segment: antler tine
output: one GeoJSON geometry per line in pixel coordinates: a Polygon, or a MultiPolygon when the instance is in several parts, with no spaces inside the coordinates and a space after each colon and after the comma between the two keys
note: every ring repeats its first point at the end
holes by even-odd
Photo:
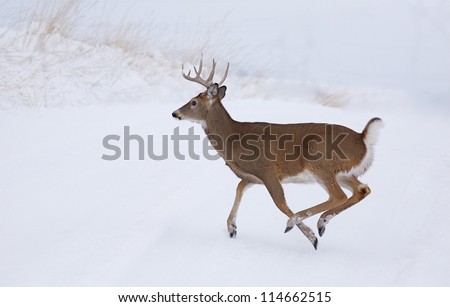
{"type": "Polygon", "coordinates": [[[191,70],[189,70],[187,76],[184,72],[184,64],[182,64],[182,74],[185,79],[190,80],[191,78],[190,76],[191,70]]]}
{"type": "MultiPolygon", "coordinates": [[[[212,68],[206,80],[201,78],[201,74],[203,67],[203,58],[201,58],[198,69],[194,66],[193,68],[196,75],[197,76],[193,77],[190,76],[191,71],[190,69],[187,75],[184,72],[184,65],[182,65],[182,74],[183,76],[186,80],[195,82],[200,84],[206,87],[207,88],[213,83],[214,73],[215,75],[216,62],[213,58],[213,61],[212,68]]],[[[222,85],[226,78],[228,73],[229,67],[229,63],[228,63],[223,77],[221,81],[219,82],[219,86],[222,85]]]]}
{"type": "Polygon", "coordinates": [[[191,71],[190,69],[187,75],[184,72],[184,65],[182,65],[182,74],[183,76],[186,80],[195,82],[200,84],[206,87],[207,89],[209,86],[209,84],[202,79],[200,75],[203,67],[202,60],[201,58],[198,70],[197,69],[194,65],[194,70],[196,74],[195,78],[190,76],[191,71]]]}
{"type": "Polygon", "coordinates": [[[229,67],[229,63],[228,63],[223,77],[221,81],[220,81],[218,85],[221,86],[227,77],[229,67]]]}
{"type": "Polygon", "coordinates": [[[203,55],[202,58],[200,60],[198,72],[197,69],[196,70],[195,65],[194,68],[195,72],[199,78],[202,71],[202,67],[203,55]]]}
{"type": "Polygon", "coordinates": [[[215,72],[216,63],[214,59],[213,60],[213,64],[212,69],[208,77],[205,82],[209,85],[208,86],[212,84],[212,82],[215,72]]]}

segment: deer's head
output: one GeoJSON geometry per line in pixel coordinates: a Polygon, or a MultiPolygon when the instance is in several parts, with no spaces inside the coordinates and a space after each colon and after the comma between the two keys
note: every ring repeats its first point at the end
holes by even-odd
{"type": "Polygon", "coordinates": [[[224,97],[226,92],[226,86],[221,86],[225,80],[227,76],[229,65],[228,64],[222,80],[218,83],[213,83],[213,79],[215,71],[216,62],[213,59],[213,64],[212,69],[207,79],[201,79],[202,65],[202,59],[198,69],[193,67],[196,74],[195,78],[190,76],[190,70],[187,75],[182,73],[185,79],[198,83],[204,86],[206,90],[194,97],[187,103],[172,113],[173,117],[180,120],[184,119],[205,124],[211,109],[213,109],[217,103],[221,101],[224,97]]]}

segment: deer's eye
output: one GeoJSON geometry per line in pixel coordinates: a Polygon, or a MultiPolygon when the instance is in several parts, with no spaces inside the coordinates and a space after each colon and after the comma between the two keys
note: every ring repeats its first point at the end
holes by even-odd
{"type": "Polygon", "coordinates": [[[191,106],[196,106],[197,104],[197,102],[195,100],[191,102],[191,106]]]}

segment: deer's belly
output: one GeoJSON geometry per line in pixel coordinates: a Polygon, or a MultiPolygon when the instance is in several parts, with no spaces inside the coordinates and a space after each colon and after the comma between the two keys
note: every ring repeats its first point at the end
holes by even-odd
{"type": "Polygon", "coordinates": [[[312,183],[316,181],[309,171],[305,170],[303,170],[303,171],[293,176],[284,177],[281,181],[283,183],[312,183]]]}
{"type": "Polygon", "coordinates": [[[237,166],[235,163],[231,162],[226,162],[226,164],[239,178],[248,180],[249,181],[255,183],[262,184],[262,181],[257,177],[247,172],[246,172],[237,166]]]}

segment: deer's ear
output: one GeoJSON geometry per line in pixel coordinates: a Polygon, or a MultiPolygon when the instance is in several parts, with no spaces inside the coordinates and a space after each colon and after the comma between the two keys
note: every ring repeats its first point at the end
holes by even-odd
{"type": "Polygon", "coordinates": [[[218,85],[219,84],[215,83],[213,84],[208,87],[207,92],[208,96],[213,97],[211,98],[215,98],[218,95],[219,91],[218,85]]]}
{"type": "Polygon", "coordinates": [[[219,93],[218,94],[220,99],[222,100],[225,96],[227,87],[226,86],[222,86],[218,89],[219,91],[219,93]]]}

